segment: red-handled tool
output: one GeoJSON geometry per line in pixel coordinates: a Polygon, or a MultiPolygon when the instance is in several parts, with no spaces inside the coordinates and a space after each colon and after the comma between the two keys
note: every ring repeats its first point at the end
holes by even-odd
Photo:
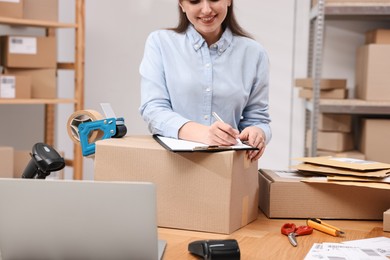
{"type": "Polygon", "coordinates": [[[287,223],[283,225],[281,229],[281,233],[287,236],[291,244],[295,247],[298,245],[296,238],[296,236],[307,235],[311,234],[313,232],[313,228],[308,226],[302,226],[296,227],[296,225],[292,223],[287,223]]]}

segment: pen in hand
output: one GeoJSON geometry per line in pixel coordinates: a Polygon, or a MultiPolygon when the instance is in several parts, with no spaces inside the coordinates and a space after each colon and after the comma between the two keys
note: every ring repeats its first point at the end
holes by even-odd
{"type": "MultiPolygon", "coordinates": [[[[212,112],[213,117],[218,121],[225,123],[224,122],[219,116],[216,112],[212,112]]],[[[238,138],[236,138],[236,140],[238,144],[242,144],[241,140],[238,138]]]]}

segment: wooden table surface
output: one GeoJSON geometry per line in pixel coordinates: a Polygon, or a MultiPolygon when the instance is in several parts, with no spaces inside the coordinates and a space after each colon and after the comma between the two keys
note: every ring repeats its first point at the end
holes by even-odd
{"type": "Polygon", "coordinates": [[[313,243],[330,242],[338,242],[383,236],[390,237],[390,232],[383,232],[383,221],[377,221],[338,220],[326,220],[327,223],[339,227],[346,233],[344,237],[334,237],[318,231],[314,230],[312,235],[301,236],[297,236],[298,246],[294,247],[290,244],[287,237],[280,232],[281,226],[285,223],[294,223],[298,226],[305,225],[305,219],[269,219],[260,211],[257,220],[229,235],[200,232],[162,228],[158,228],[159,239],[167,240],[167,245],[164,256],[164,260],[187,259],[201,259],[191,255],[188,251],[188,244],[193,241],[207,239],[237,239],[241,253],[241,259],[245,260],[270,259],[303,259],[312,247],[313,243]]]}

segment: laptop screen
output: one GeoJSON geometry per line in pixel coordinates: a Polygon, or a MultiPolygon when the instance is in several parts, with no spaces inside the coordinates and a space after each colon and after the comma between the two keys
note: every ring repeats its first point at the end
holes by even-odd
{"type": "Polygon", "coordinates": [[[158,259],[158,247],[156,213],[156,197],[155,186],[151,183],[129,182],[68,181],[60,180],[13,179],[0,179],[0,249],[2,260],[15,259],[51,259],[158,259]]]}

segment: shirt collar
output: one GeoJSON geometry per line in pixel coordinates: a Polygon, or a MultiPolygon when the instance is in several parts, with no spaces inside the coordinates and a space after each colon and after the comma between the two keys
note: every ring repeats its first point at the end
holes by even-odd
{"type": "MultiPolygon", "coordinates": [[[[187,29],[186,33],[189,38],[194,49],[197,51],[201,48],[203,44],[207,44],[206,43],[204,39],[196,30],[193,26],[194,25],[189,25],[187,29]]],[[[233,35],[230,29],[226,28],[220,39],[215,43],[213,45],[217,46],[218,50],[218,54],[221,55],[230,45],[233,39],[233,35]]]]}

